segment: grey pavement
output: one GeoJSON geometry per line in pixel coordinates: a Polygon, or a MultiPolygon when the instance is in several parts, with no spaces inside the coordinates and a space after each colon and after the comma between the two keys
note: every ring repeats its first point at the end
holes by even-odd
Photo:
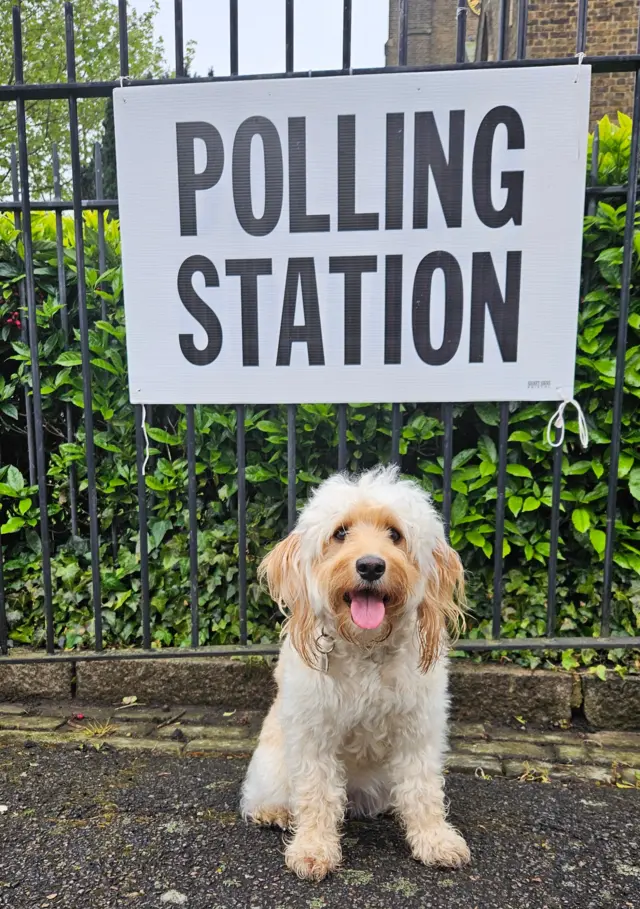
{"type": "Polygon", "coordinates": [[[72,909],[162,909],[167,906],[206,909],[229,907],[276,909],[345,909],[349,907],[434,909],[640,909],[640,790],[587,784],[537,783],[450,774],[448,784],[452,819],[470,841],[472,865],[462,872],[428,869],[411,860],[397,825],[390,819],[346,825],[343,869],[320,884],[301,882],[284,870],[281,835],[277,831],[249,828],[237,816],[238,793],[247,758],[116,752],[105,743],[99,751],[52,747],[31,742],[0,747],[0,906],[10,909],[45,907],[72,909]]]}

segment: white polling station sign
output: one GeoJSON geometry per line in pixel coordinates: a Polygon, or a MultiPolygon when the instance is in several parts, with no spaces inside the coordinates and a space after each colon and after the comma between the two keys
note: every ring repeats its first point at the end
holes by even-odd
{"type": "Polygon", "coordinates": [[[114,94],[130,394],[133,403],[247,403],[548,400],[570,397],[573,392],[591,68],[577,66],[236,81],[116,89],[114,94]]]}

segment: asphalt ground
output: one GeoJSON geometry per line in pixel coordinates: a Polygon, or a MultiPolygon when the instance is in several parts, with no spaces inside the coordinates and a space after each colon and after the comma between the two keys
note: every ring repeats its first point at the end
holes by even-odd
{"type": "Polygon", "coordinates": [[[196,909],[239,907],[243,909],[328,909],[334,907],[466,909],[640,909],[640,790],[578,783],[544,783],[449,774],[447,784],[453,822],[464,834],[472,850],[472,865],[458,872],[425,868],[411,859],[401,832],[392,819],[345,825],[343,869],[321,883],[300,882],[284,868],[281,833],[246,826],[237,815],[239,789],[247,757],[161,755],[89,748],[82,750],[28,743],[0,747],[0,906],[15,909],[46,907],[73,909],[159,909],[173,905],[196,909]]]}

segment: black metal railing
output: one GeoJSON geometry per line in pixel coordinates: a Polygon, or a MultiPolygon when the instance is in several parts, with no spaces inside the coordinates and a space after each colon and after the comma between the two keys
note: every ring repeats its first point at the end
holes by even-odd
{"type": "MultiPolygon", "coordinates": [[[[95,199],[82,199],[78,103],[83,98],[109,98],[117,84],[152,87],[186,80],[182,0],[175,0],[175,78],[130,79],[126,0],[119,0],[120,79],[115,82],[76,82],[73,3],[65,2],[67,82],[52,84],[25,83],[20,7],[13,6],[14,83],[0,86],[0,101],[16,105],[17,147],[13,156],[13,198],[0,202],[0,212],[12,213],[23,240],[25,275],[18,288],[25,313],[21,331],[30,351],[30,387],[25,383],[25,430],[28,442],[30,484],[38,487],[46,652],[41,658],[52,660],[173,657],[190,655],[191,650],[151,649],[151,631],[148,532],[148,493],[144,472],[145,448],[143,406],[135,405],[135,423],[142,649],[113,652],[103,649],[99,511],[97,494],[83,217],[87,209],[98,213],[99,273],[105,271],[105,211],[117,209],[117,199],[102,199],[103,176],[100,146],[95,146],[95,199]],[[47,467],[39,361],[37,308],[31,214],[44,211],[56,212],[58,287],[65,341],[69,345],[62,224],[63,211],[74,213],[79,341],[82,358],[83,405],[93,613],[95,624],[95,651],[55,652],[47,467]],[[29,101],[66,100],[68,106],[72,199],[63,200],[57,149],[52,149],[54,199],[35,202],[31,201],[26,106],[29,101]]],[[[562,448],[554,450],[546,629],[546,637],[502,638],[503,560],[510,404],[500,403],[492,616],[492,640],[461,640],[457,646],[465,651],[510,650],[606,649],[640,647],[640,637],[611,637],[611,607],[623,396],[638,177],[640,125],[640,52],[584,58],[596,73],[634,73],[633,107],[630,163],[627,185],[597,186],[598,162],[596,134],[591,181],[587,188],[588,211],[593,214],[599,198],[627,198],[613,403],[600,637],[557,637],[556,630],[560,511],[562,488],[562,448]]],[[[195,407],[186,406],[188,486],[191,646],[203,654],[276,653],[276,645],[247,646],[247,516],[245,407],[236,406],[238,538],[238,598],[240,647],[199,647],[196,449],[195,407]]],[[[344,0],[342,70],[304,73],[304,78],[381,72],[451,70],[462,68],[511,68],[524,66],[577,65],[575,58],[526,59],[528,0],[519,0],[515,59],[507,59],[509,0],[500,0],[497,61],[472,64],[465,62],[467,0],[451,0],[451,12],[456,21],[456,60],[440,65],[408,67],[410,0],[399,1],[398,66],[381,69],[351,70],[352,0],[344,0]]],[[[442,407],[443,513],[446,526],[451,521],[454,437],[454,405],[446,404],[442,407]]],[[[287,405],[287,516],[290,529],[296,517],[296,405],[287,405]]],[[[3,548],[0,544],[0,663],[32,661],[33,657],[9,647],[3,572],[3,548]]],[[[238,0],[230,0],[230,75],[200,81],[263,79],[266,75],[239,75],[238,0]]],[[[285,0],[286,50],[283,73],[270,74],[271,78],[294,78],[294,0],[285,0]]],[[[337,407],[338,445],[336,468],[345,469],[348,459],[348,416],[346,403],[337,407]]],[[[400,401],[392,406],[389,460],[399,463],[403,415],[400,401]]],[[[588,0],[576,0],[576,53],[586,52],[588,0]]],[[[73,466],[69,473],[71,529],[74,537],[78,529],[77,480],[73,466]]],[[[69,403],[65,413],[67,442],[75,439],[74,411],[69,403]]]]}

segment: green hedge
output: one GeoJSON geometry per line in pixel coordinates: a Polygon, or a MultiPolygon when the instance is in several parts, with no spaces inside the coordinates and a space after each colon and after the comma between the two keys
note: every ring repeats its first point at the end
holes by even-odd
{"type": "MultiPolygon", "coordinates": [[[[591,445],[585,454],[578,443],[575,423],[569,422],[565,446],[558,574],[558,632],[569,635],[598,635],[616,345],[625,205],[601,203],[594,217],[585,218],[585,287],[580,312],[576,394],[588,417],[591,445]]],[[[90,646],[93,640],[81,367],[77,323],[76,272],[73,220],[64,217],[65,262],[71,341],[66,350],[57,287],[54,214],[33,216],[40,356],[48,472],[56,643],[65,648],[90,646]],[[80,533],[71,536],[69,471],[76,473],[79,485],[80,533]],[[68,404],[76,427],[72,443],[66,441],[65,415],[68,404]]],[[[88,288],[105,642],[114,646],[140,644],[140,591],[133,409],[128,401],[118,222],[106,223],[107,272],[97,271],[97,214],[84,217],[88,288]],[[106,301],[108,321],[100,321],[101,301],[106,301]]],[[[29,381],[29,351],[20,339],[18,286],[23,274],[22,246],[11,216],[0,217],[1,363],[0,413],[3,466],[0,470],[6,596],[11,638],[16,644],[42,645],[44,629],[37,491],[28,481],[23,385],[29,381]]],[[[503,620],[504,636],[544,636],[553,458],[544,437],[551,404],[512,404],[509,441],[503,620]]],[[[201,643],[221,644],[238,641],[237,605],[236,414],[233,408],[196,407],[201,643]]],[[[148,430],[153,445],[148,473],[152,630],[154,645],[187,645],[190,635],[186,436],[184,407],[154,407],[148,430]]],[[[455,406],[452,538],[467,568],[472,612],[467,633],[472,638],[490,636],[499,411],[497,405],[455,406]]],[[[249,636],[255,642],[273,639],[279,625],[274,607],[256,585],[256,566],[265,549],[284,533],[286,522],[286,409],[268,406],[247,408],[248,554],[249,636]]],[[[613,630],[618,634],[640,633],[640,345],[640,298],[637,253],[634,258],[625,388],[614,579],[613,630]]],[[[441,409],[435,405],[405,405],[401,447],[403,465],[442,501],[441,409]]],[[[334,406],[298,407],[298,500],[337,467],[337,420],[334,406]]],[[[391,433],[390,406],[352,405],[348,411],[349,468],[356,470],[388,459],[391,433]]],[[[601,121],[599,171],[601,183],[625,183],[629,162],[630,120],[620,114],[619,125],[601,121]]],[[[595,652],[564,654],[564,667],[598,663],[595,652]]],[[[621,669],[640,665],[633,655],[615,651],[608,658],[621,669]]],[[[532,666],[547,658],[526,653],[517,659],[532,666]]]]}

